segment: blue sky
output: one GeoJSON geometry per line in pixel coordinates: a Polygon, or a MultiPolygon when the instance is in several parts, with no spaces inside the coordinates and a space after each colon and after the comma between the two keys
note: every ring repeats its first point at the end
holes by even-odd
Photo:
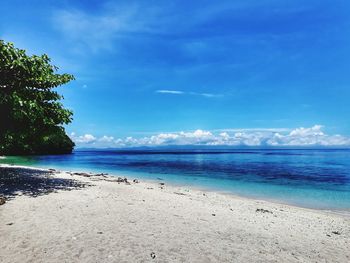
{"type": "Polygon", "coordinates": [[[305,0],[179,1],[33,1],[1,0],[0,37],[31,53],[47,53],[61,70],[75,75],[75,81],[58,90],[65,96],[64,105],[74,111],[74,121],[65,129],[79,145],[108,146],[178,144],[223,144],[236,145],[273,144],[278,136],[283,136],[277,144],[298,144],[350,145],[350,73],[350,2],[346,0],[305,0]]]}

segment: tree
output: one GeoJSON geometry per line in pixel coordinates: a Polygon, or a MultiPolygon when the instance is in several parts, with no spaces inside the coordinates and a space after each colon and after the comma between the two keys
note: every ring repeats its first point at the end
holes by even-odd
{"type": "Polygon", "coordinates": [[[67,74],[58,74],[56,66],[50,64],[50,59],[46,54],[39,56],[34,55],[30,56],[26,54],[25,50],[15,48],[13,44],[0,40],[0,154],[11,154],[15,155],[30,154],[43,154],[70,153],[75,145],[66,134],[63,125],[72,122],[72,112],[64,108],[60,100],[64,98],[53,89],[74,79],[73,75],[67,74]]]}

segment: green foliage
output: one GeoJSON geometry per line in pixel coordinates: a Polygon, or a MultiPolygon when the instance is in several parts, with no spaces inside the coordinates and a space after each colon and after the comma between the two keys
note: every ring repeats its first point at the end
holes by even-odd
{"type": "Polygon", "coordinates": [[[13,43],[7,43],[0,39],[0,154],[36,154],[59,153],[67,153],[72,151],[74,144],[66,134],[62,125],[72,122],[72,112],[64,108],[60,100],[64,98],[52,89],[69,82],[75,78],[71,75],[67,74],[56,74],[58,68],[50,64],[50,59],[47,55],[35,56],[28,56],[25,51],[14,47],[13,43]]]}

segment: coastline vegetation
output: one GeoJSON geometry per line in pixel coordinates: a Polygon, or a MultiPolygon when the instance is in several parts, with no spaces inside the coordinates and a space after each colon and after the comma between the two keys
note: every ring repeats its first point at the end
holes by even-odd
{"type": "Polygon", "coordinates": [[[70,123],[72,120],[72,111],[64,108],[61,102],[63,96],[57,93],[54,89],[73,80],[75,76],[68,74],[57,74],[58,67],[50,64],[50,59],[46,54],[38,56],[36,55],[27,55],[25,50],[15,48],[13,44],[0,40],[0,155],[52,154],[58,154],[71,153],[75,144],[66,134],[63,125],[70,123]]]}

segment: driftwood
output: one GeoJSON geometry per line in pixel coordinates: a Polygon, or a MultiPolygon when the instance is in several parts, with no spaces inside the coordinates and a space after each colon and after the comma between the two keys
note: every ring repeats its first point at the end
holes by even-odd
{"type": "Polygon", "coordinates": [[[6,198],[1,196],[0,197],[0,205],[2,205],[6,203],[6,198]]]}

